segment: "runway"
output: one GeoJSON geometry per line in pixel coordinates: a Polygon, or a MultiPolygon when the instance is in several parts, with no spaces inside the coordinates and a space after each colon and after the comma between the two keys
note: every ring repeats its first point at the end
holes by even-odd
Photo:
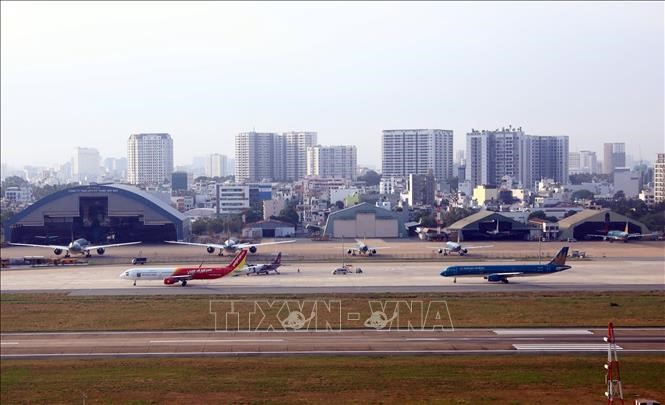
{"type": "MultiPolygon", "coordinates": [[[[665,261],[575,261],[571,270],[537,277],[512,278],[509,284],[489,283],[481,278],[463,278],[454,283],[452,279],[438,275],[445,265],[439,263],[390,262],[356,264],[363,269],[363,274],[334,275],[330,274],[337,265],[322,263],[304,263],[280,268],[281,275],[224,277],[216,280],[191,280],[186,287],[166,286],[160,281],[139,281],[135,287],[131,281],[119,279],[119,274],[131,266],[122,265],[13,269],[0,272],[0,289],[1,293],[20,292],[37,292],[66,293],[78,295],[149,295],[172,294],[274,294],[367,293],[486,292],[561,291],[665,291],[665,261]]],[[[166,264],[158,267],[177,266],[166,264]]]]}
{"type": "MultiPolygon", "coordinates": [[[[562,329],[474,329],[425,331],[375,330],[307,331],[243,332],[185,331],[136,332],[13,333],[1,334],[0,354],[2,359],[141,357],[198,356],[289,355],[388,355],[411,354],[492,354],[557,353],[607,353],[607,344],[603,340],[607,330],[597,329],[566,328],[562,329]]],[[[626,328],[615,330],[617,349],[625,353],[665,353],[665,328],[626,328]]]]}

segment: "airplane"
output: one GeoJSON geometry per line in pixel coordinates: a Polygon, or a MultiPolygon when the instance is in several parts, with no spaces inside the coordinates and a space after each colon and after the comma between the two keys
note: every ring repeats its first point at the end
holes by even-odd
{"type": "Polygon", "coordinates": [[[548,264],[494,265],[472,265],[450,266],[445,269],[439,274],[444,277],[454,277],[455,284],[457,277],[476,277],[481,276],[489,282],[497,282],[508,283],[508,278],[513,277],[535,276],[549,274],[566,270],[572,267],[565,264],[569,248],[567,246],[562,248],[552,260],[548,264]]]}
{"type": "MultiPolygon", "coordinates": [[[[653,236],[658,234],[656,233],[643,234],[637,233],[629,233],[628,221],[626,223],[625,229],[623,231],[617,230],[606,230],[604,234],[592,234],[586,235],[586,237],[597,238],[601,238],[605,241],[609,241],[611,244],[615,241],[622,241],[626,243],[631,239],[636,239],[641,238],[647,236],[653,236]]],[[[606,222],[606,229],[609,228],[609,224],[610,223],[606,222]]]]}
{"type": "Polygon", "coordinates": [[[98,255],[103,255],[106,248],[139,244],[143,242],[134,242],[100,245],[92,245],[87,239],[81,238],[71,241],[67,246],[51,245],[24,244],[20,243],[9,243],[10,245],[46,248],[53,249],[54,255],[59,255],[64,252],[66,258],[70,257],[70,253],[77,253],[91,258],[91,251],[95,249],[98,255]]]}
{"type": "Polygon", "coordinates": [[[357,245],[348,249],[347,254],[355,256],[357,254],[372,256],[378,254],[377,249],[388,249],[391,247],[371,247],[362,241],[356,238],[357,245]]]}
{"type": "Polygon", "coordinates": [[[175,241],[165,241],[166,243],[199,246],[205,247],[208,253],[213,254],[217,248],[219,251],[218,256],[223,256],[225,251],[234,254],[239,250],[248,249],[250,253],[255,253],[257,250],[257,246],[271,245],[275,244],[290,243],[295,242],[295,240],[281,241],[261,243],[242,243],[238,240],[233,238],[229,238],[222,244],[206,243],[198,243],[175,241]]]}
{"type": "Polygon", "coordinates": [[[438,249],[438,253],[446,256],[452,253],[456,253],[462,256],[468,254],[468,249],[472,249],[489,248],[493,247],[493,245],[481,246],[463,246],[457,242],[447,241],[444,248],[438,249]]]}
{"type": "Polygon", "coordinates": [[[281,265],[281,258],[282,254],[280,251],[275,258],[271,263],[267,264],[259,264],[249,265],[242,269],[242,272],[247,275],[262,275],[279,274],[278,269],[281,265]]]}
{"type": "Polygon", "coordinates": [[[242,250],[232,261],[228,266],[220,267],[187,267],[165,268],[150,268],[138,267],[125,270],[119,277],[122,279],[133,280],[136,287],[136,280],[163,280],[164,285],[173,285],[180,282],[181,286],[185,287],[189,280],[208,280],[220,278],[234,272],[239,271],[244,267],[248,250],[242,250]]]}
{"type": "Polygon", "coordinates": [[[494,229],[485,231],[486,234],[493,236],[509,236],[512,232],[508,230],[501,231],[503,230],[500,230],[500,221],[499,221],[495,219],[493,220],[488,222],[488,223],[492,223],[496,222],[496,228],[494,229]]]}

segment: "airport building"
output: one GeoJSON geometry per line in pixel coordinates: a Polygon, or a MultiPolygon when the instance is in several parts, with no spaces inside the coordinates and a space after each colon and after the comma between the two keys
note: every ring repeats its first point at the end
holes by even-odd
{"type": "Polygon", "coordinates": [[[159,243],[165,240],[186,240],[190,233],[190,222],[185,216],[162,200],[147,192],[132,186],[120,184],[101,184],[69,188],[49,195],[39,200],[14,216],[5,224],[5,240],[17,243],[49,244],[54,243],[65,244],[76,238],[84,238],[94,243],[118,243],[136,241],[151,243],[159,243]]]}
{"type": "Polygon", "coordinates": [[[603,240],[598,238],[588,238],[587,235],[592,234],[596,235],[605,233],[607,229],[624,231],[627,224],[629,233],[650,233],[649,229],[645,225],[626,216],[614,212],[608,209],[596,210],[586,209],[559,221],[559,239],[564,241],[569,239],[582,240],[603,240]]]}
{"type": "Polygon", "coordinates": [[[336,211],[329,215],[323,232],[323,236],[338,238],[403,238],[408,237],[407,231],[404,225],[404,217],[398,213],[384,209],[368,203],[364,203],[336,211]]]}
{"type": "Polygon", "coordinates": [[[248,224],[243,227],[242,234],[243,238],[257,239],[258,238],[293,237],[295,234],[295,226],[289,223],[272,219],[270,219],[248,224]]]}
{"type": "Polygon", "coordinates": [[[531,230],[528,225],[503,215],[499,212],[482,210],[450,225],[446,230],[452,240],[466,241],[473,240],[530,240],[531,230]]]}

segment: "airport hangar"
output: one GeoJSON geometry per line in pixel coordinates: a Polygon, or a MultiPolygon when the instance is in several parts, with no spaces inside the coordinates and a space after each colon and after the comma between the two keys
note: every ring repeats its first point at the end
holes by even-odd
{"type": "Polygon", "coordinates": [[[72,187],[46,196],[15,215],[8,221],[4,229],[6,240],[16,243],[57,244],[68,243],[73,238],[84,238],[94,243],[118,243],[136,241],[151,243],[160,243],[166,240],[187,240],[191,231],[190,219],[154,195],[133,186],[121,184],[95,184],[72,187]]]}
{"type": "Polygon", "coordinates": [[[462,241],[481,240],[529,240],[532,230],[528,225],[514,220],[503,215],[499,212],[484,210],[478,212],[456,222],[446,228],[450,239],[462,241]]]}
{"type": "MultiPolygon", "coordinates": [[[[641,233],[646,234],[650,232],[647,226],[640,222],[607,209],[596,210],[586,209],[566,218],[561,219],[558,223],[559,229],[559,239],[562,240],[574,239],[579,240],[585,240],[589,234],[602,234],[606,231],[606,227],[610,230],[617,230],[624,231],[628,224],[628,233],[641,233]]],[[[589,240],[598,240],[598,238],[593,238],[589,240]]]]}
{"type": "Polygon", "coordinates": [[[323,236],[338,238],[348,237],[353,238],[406,238],[408,235],[403,216],[398,213],[367,203],[362,203],[350,207],[333,212],[328,217],[323,232],[323,236]]]}

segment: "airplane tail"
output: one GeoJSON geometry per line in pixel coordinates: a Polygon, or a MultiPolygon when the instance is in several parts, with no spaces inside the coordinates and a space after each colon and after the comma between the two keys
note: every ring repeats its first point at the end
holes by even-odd
{"type": "Polygon", "coordinates": [[[565,263],[568,253],[569,247],[565,246],[566,247],[563,247],[551,261],[549,264],[561,265],[561,266],[565,265],[565,263]]]}
{"type": "Polygon", "coordinates": [[[629,231],[629,227],[628,220],[626,223],[624,232],[626,233],[630,233],[629,231]]]}
{"type": "Polygon", "coordinates": [[[247,254],[247,250],[243,249],[235,256],[235,257],[229,266],[230,267],[234,270],[241,269],[245,266],[246,258],[247,254]]]}
{"type": "Polygon", "coordinates": [[[272,263],[273,265],[277,265],[281,264],[281,259],[282,253],[280,252],[278,252],[277,256],[275,258],[272,263]]]}
{"type": "Polygon", "coordinates": [[[609,215],[606,215],[605,218],[604,227],[603,231],[606,236],[609,232],[610,228],[610,220],[609,215]]]}

